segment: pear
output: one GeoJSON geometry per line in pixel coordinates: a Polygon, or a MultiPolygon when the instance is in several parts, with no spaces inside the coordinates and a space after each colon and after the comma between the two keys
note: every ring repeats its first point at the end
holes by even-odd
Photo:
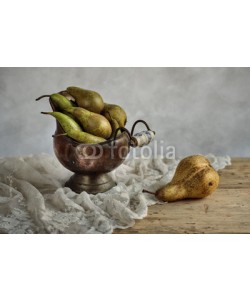
{"type": "Polygon", "coordinates": [[[210,164],[208,160],[204,156],[198,155],[194,155],[182,159],[176,169],[174,176],[171,182],[156,191],[155,195],[157,199],[164,201],[171,202],[179,200],[193,198],[191,199],[199,198],[203,198],[208,196],[215,191],[219,184],[219,175],[210,164]]]}
{"type": "Polygon", "coordinates": [[[56,118],[56,119],[59,123],[63,129],[66,133],[70,131],[71,130],[82,131],[82,129],[78,123],[73,119],[69,116],[63,113],[59,112],[40,112],[43,114],[47,114],[52,116],[56,118]]]}
{"type": "Polygon", "coordinates": [[[108,120],[103,116],[79,107],[72,107],[65,109],[65,111],[71,114],[78,120],[85,132],[107,139],[109,138],[112,132],[112,129],[110,124],[108,120]]]}
{"type": "Polygon", "coordinates": [[[69,130],[67,133],[68,136],[73,139],[77,141],[78,142],[86,144],[96,144],[101,143],[106,141],[105,139],[82,131],[83,132],[76,130],[69,130]]]}
{"type": "Polygon", "coordinates": [[[104,110],[103,108],[102,113],[111,123],[111,118],[115,119],[118,123],[120,127],[124,127],[126,123],[127,119],[126,113],[120,106],[112,104],[104,103],[104,110]]]}
{"type": "Polygon", "coordinates": [[[100,94],[94,91],[84,89],[77,87],[72,86],[67,88],[67,92],[72,96],[74,97],[78,106],[86,109],[92,112],[99,113],[103,110],[104,106],[104,103],[102,98],[100,94]]]}
{"type": "Polygon", "coordinates": [[[55,94],[49,95],[44,95],[36,99],[36,101],[37,101],[45,97],[50,97],[50,98],[56,109],[63,110],[69,107],[73,107],[76,106],[75,103],[70,100],[66,97],[60,94],[56,93],[55,94]]]}
{"type": "Polygon", "coordinates": [[[77,123],[71,118],[63,113],[59,112],[42,112],[42,114],[47,114],[51,115],[56,118],[56,119],[59,123],[65,132],[65,133],[53,136],[55,137],[59,136],[66,135],[75,140],[78,142],[88,144],[95,144],[100,143],[106,141],[105,139],[82,131],[82,130],[79,124],[77,123]]]}
{"type": "MultiPolygon", "coordinates": [[[[111,134],[110,138],[114,138],[116,130],[121,127],[119,125],[118,123],[115,119],[111,118],[110,121],[111,126],[112,130],[112,134],[111,134]]],[[[118,137],[121,133],[121,132],[119,129],[117,135],[118,137]]]]}
{"type": "MultiPolygon", "coordinates": [[[[108,111],[107,113],[108,118],[109,116],[109,121],[111,125],[112,130],[112,134],[111,134],[110,138],[114,138],[115,134],[117,129],[120,128],[120,127],[117,121],[111,117],[110,113],[108,111]]],[[[121,131],[122,130],[118,130],[117,136],[120,135],[121,131]]]]}
{"type": "Polygon", "coordinates": [[[74,103],[76,102],[74,97],[71,95],[65,90],[58,93],[62,95],[65,97],[69,100],[74,103]]]}

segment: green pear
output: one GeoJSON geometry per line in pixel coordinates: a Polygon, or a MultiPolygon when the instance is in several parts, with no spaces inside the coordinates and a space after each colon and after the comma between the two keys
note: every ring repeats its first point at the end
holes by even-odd
{"type": "Polygon", "coordinates": [[[71,130],[82,131],[82,129],[78,123],[73,119],[69,116],[63,113],[59,112],[42,112],[42,114],[47,114],[52,116],[56,118],[56,119],[59,123],[63,129],[66,133],[70,131],[71,130]]]}
{"type": "Polygon", "coordinates": [[[46,97],[50,97],[50,99],[55,107],[55,109],[63,110],[69,107],[73,107],[76,106],[74,102],[70,100],[66,97],[60,94],[56,93],[55,94],[49,95],[44,95],[36,99],[37,102],[39,100],[46,97]]]}
{"type": "Polygon", "coordinates": [[[47,114],[51,115],[56,118],[56,119],[59,123],[65,132],[65,133],[53,136],[55,137],[59,136],[66,135],[75,140],[78,142],[88,144],[95,144],[107,141],[105,139],[82,131],[82,130],[78,123],[77,123],[71,118],[63,113],[59,112],[42,112],[42,114],[47,114]]]}
{"type": "Polygon", "coordinates": [[[77,141],[78,142],[86,144],[96,144],[101,143],[106,141],[106,139],[96,136],[93,135],[85,132],[81,132],[77,130],[71,130],[67,132],[67,135],[71,138],[77,141]]]}
{"type": "Polygon", "coordinates": [[[58,93],[62,95],[65,97],[69,100],[73,102],[74,103],[76,103],[75,98],[71,95],[65,90],[58,93]]]}
{"type": "MultiPolygon", "coordinates": [[[[111,117],[110,118],[110,122],[112,130],[112,134],[111,134],[110,138],[114,138],[116,130],[120,127],[117,121],[111,117]]],[[[118,132],[117,136],[118,136],[122,133],[121,132],[119,129],[118,132]]]]}
{"type": "Polygon", "coordinates": [[[91,112],[83,108],[77,107],[72,107],[65,109],[65,111],[71,114],[78,120],[82,127],[85,132],[107,139],[109,138],[112,132],[112,129],[110,124],[108,120],[103,116],[93,112],[91,112]]]}
{"type": "Polygon", "coordinates": [[[105,103],[104,106],[104,110],[103,108],[102,115],[104,115],[111,123],[111,118],[115,119],[118,123],[120,127],[124,127],[126,123],[127,119],[126,113],[120,106],[112,104],[105,103]]]}
{"type": "Polygon", "coordinates": [[[93,112],[100,114],[104,107],[104,103],[102,98],[100,94],[94,91],[84,89],[77,87],[72,86],[67,88],[67,92],[74,97],[78,106],[93,112]]]}

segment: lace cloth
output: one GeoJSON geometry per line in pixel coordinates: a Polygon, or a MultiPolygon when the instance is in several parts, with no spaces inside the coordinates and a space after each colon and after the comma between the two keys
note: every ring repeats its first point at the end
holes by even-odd
{"type": "MultiPolygon", "coordinates": [[[[20,157],[0,158],[0,233],[111,233],[116,228],[125,228],[133,226],[135,220],[146,217],[149,206],[158,203],[153,195],[142,193],[143,188],[154,191],[171,180],[179,161],[159,158],[145,159],[141,158],[133,159],[128,159],[119,167],[110,174],[118,185],[103,194],[91,195],[84,192],[76,194],[69,188],[63,186],[65,182],[72,174],[59,163],[55,157],[47,154],[20,157]]],[[[221,169],[230,164],[230,157],[217,157],[210,154],[208,158],[216,170],[221,169]]]]}

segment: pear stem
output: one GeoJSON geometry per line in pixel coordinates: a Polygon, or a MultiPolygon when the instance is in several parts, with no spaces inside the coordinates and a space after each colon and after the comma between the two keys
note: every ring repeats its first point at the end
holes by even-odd
{"type": "Polygon", "coordinates": [[[50,97],[52,95],[43,95],[39,97],[35,100],[37,101],[41,99],[46,97],[50,97]]]}
{"type": "Polygon", "coordinates": [[[52,135],[53,139],[55,137],[61,136],[63,136],[67,135],[67,133],[64,133],[60,134],[52,135]]]}
{"type": "Polygon", "coordinates": [[[147,190],[143,189],[142,192],[147,193],[154,195],[156,194],[147,190]]]}
{"type": "Polygon", "coordinates": [[[49,114],[49,112],[41,112],[41,114],[49,114]]]}

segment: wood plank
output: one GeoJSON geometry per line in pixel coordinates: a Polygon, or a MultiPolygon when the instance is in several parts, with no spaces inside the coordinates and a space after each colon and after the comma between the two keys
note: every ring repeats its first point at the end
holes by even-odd
{"type": "Polygon", "coordinates": [[[224,169],[219,171],[220,177],[220,184],[219,188],[238,189],[246,188],[250,188],[250,158],[236,158],[232,160],[232,165],[224,169]]]}
{"type": "Polygon", "coordinates": [[[132,228],[115,230],[114,233],[141,233],[145,234],[152,233],[250,233],[250,158],[237,158],[232,160],[232,165],[220,171],[220,184],[218,189],[210,196],[206,198],[198,200],[185,200],[177,202],[151,206],[148,210],[148,216],[142,220],[138,220],[132,228]]]}

